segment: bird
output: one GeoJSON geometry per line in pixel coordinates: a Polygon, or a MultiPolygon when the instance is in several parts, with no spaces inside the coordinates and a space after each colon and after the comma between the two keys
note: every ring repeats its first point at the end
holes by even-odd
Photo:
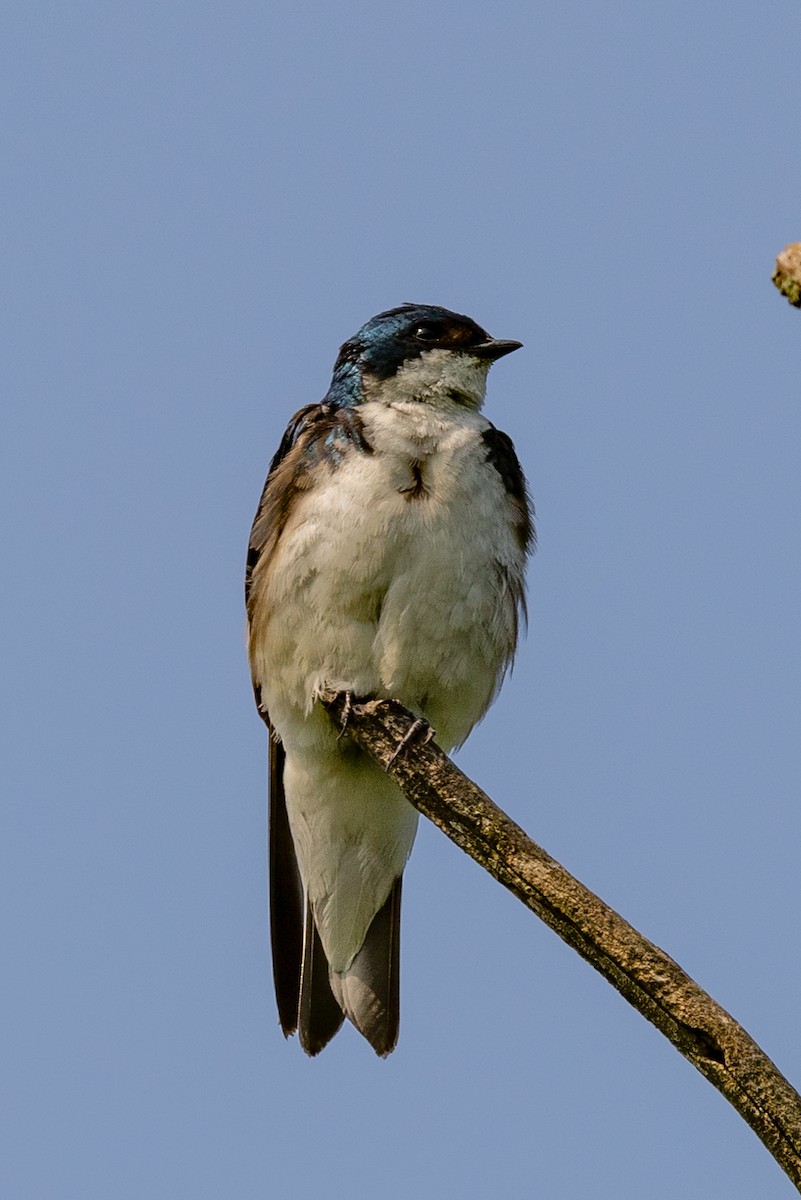
{"type": "Polygon", "coordinates": [[[278,1019],[286,1038],[298,1031],[301,1048],[311,1057],[321,1052],[347,1018],[383,1058],[395,1048],[399,1029],[400,906],[403,872],[415,838],[418,813],[391,778],[329,716],[317,700],[332,689],[354,698],[395,698],[435,732],[437,742],[446,752],[459,747],[490,706],[512,661],[525,615],[525,568],[534,544],[533,506],[513,442],[480,412],[492,363],[522,346],[521,342],[493,338],[471,318],[439,306],[407,303],[377,314],[340,347],[329,389],[321,402],[304,406],[292,417],[272,460],[252,527],[246,569],[247,643],[256,705],[269,730],[269,826],[270,926],[278,1019]]]}

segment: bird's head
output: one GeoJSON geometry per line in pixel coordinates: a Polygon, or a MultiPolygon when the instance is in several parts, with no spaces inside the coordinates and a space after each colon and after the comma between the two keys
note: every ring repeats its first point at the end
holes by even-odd
{"type": "Polygon", "coordinates": [[[437,406],[459,405],[473,409],[479,409],[484,399],[487,374],[493,361],[521,347],[521,342],[493,338],[470,318],[438,306],[406,304],[376,315],[341,347],[327,399],[340,404],[357,404],[364,401],[377,400],[389,403],[403,400],[425,402],[437,406]]]}

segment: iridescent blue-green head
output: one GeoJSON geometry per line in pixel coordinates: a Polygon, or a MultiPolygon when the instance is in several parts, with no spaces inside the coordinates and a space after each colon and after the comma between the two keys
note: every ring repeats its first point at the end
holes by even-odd
{"type": "Polygon", "coordinates": [[[439,406],[458,405],[478,409],[483,401],[489,368],[495,360],[519,348],[520,342],[493,338],[470,318],[438,306],[406,304],[376,315],[341,347],[334,369],[333,379],[326,400],[349,407],[372,399],[386,402],[417,401],[439,406]]]}

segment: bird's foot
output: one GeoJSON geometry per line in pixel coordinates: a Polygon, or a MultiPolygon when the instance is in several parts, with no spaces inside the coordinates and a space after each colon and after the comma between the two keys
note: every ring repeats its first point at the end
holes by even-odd
{"type": "Polygon", "coordinates": [[[423,718],[417,718],[406,733],[398,743],[387,765],[391,766],[403,751],[414,741],[421,740],[423,745],[427,745],[435,735],[435,731],[428,721],[423,718]]]}

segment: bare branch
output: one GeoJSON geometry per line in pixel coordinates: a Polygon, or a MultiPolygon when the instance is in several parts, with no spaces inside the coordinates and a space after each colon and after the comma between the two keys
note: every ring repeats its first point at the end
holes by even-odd
{"type": "Polygon", "coordinates": [[[728,1099],[801,1191],[801,1098],[745,1030],[671,959],[571,875],[535,843],[464,774],[433,741],[408,736],[416,718],[394,700],[348,704],[344,694],[329,693],[321,700],[338,726],[346,722],[349,733],[399,785],[412,803],[587,960],[728,1099]]]}

